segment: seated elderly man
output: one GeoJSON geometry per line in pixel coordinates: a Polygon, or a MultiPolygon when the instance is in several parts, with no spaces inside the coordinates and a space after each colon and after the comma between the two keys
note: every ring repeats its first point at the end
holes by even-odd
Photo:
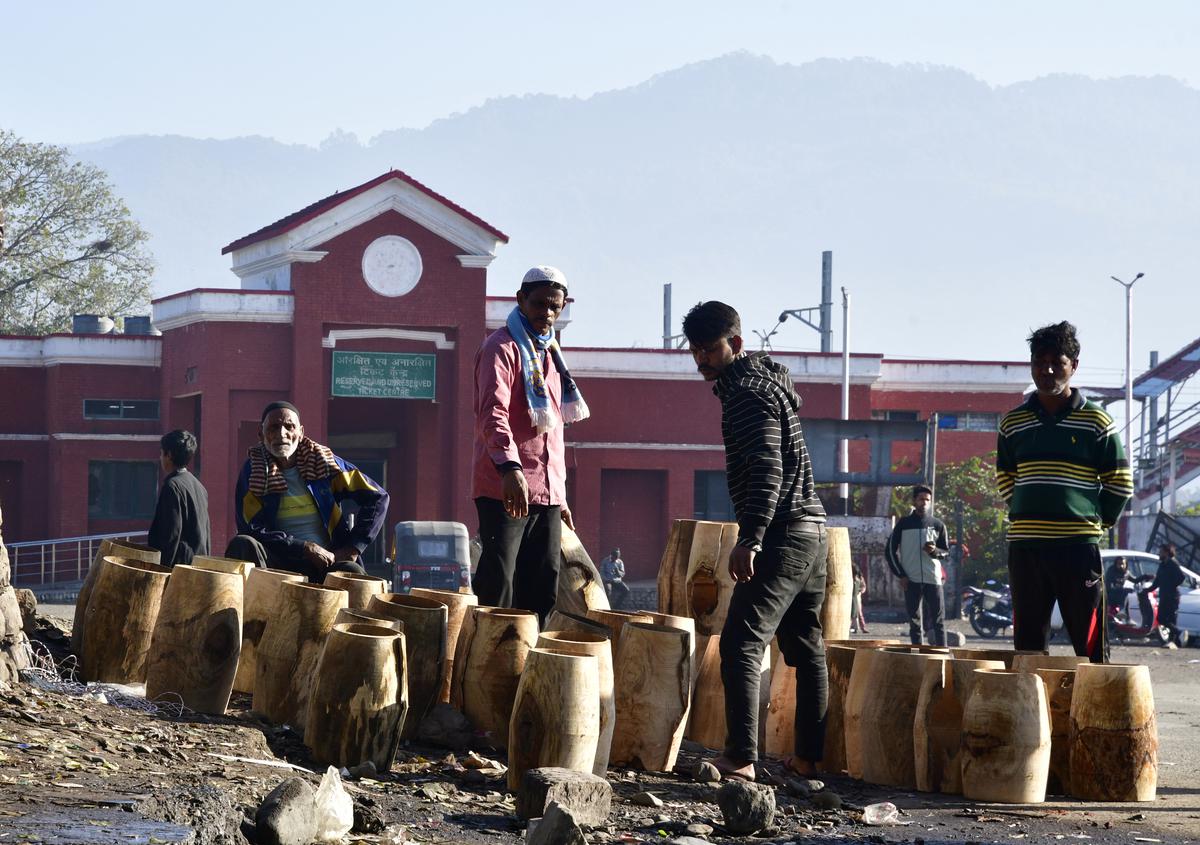
{"type": "Polygon", "coordinates": [[[270,404],[263,410],[259,444],[250,449],[236,486],[236,517],[239,534],[228,543],[226,557],[254,562],[258,566],[288,570],[306,575],[311,582],[320,583],[329,571],[365,572],[357,560],[385,524],[389,496],[381,487],[352,464],[334,455],[330,449],[305,436],[296,406],[282,400],[270,404]]]}

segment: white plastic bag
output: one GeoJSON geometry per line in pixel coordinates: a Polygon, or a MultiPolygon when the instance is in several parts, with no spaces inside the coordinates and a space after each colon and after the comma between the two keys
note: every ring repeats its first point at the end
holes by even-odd
{"type": "Polygon", "coordinates": [[[317,828],[316,837],[317,841],[330,842],[339,840],[351,830],[354,818],[353,801],[342,785],[341,778],[337,770],[330,765],[324,775],[315,793],[315,804],[317,828]]]}
{"type": "Polygon", "coordinates": [[[908,823],[901,821],[898,809],[892,802],[882,802],[865,806],[863,813],[863,820],[867,825],[879,826],[908,823]]]}

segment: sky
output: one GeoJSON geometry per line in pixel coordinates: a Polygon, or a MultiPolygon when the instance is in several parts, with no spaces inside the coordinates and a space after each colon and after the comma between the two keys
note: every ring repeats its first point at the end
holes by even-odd
{"type": "Polygon", "coordinates": [[[835,3],[800,0],[647,0],[598,4],[512,0],[508,3],[318,2],[210,2],[202,4],[67,0],[50,3],[4,1],[0,5],[4,44],[0,57],[0,123],[27,139],[70,144],[129,134],[178,134],[206,139],[258,135],[314,146],[339,127],[366,141],[383,130],[421,126],[495,97],[539,93],[581,97],[641,82],[656,73],[740,49],[768,55],[780,62],[800,63],[819,58],[869,57],[892,63],[924,63],[957,66],[992,84],[1003,85],[1057,72],[1098,77],[1163,74],[1200,84],[1200,50],[1195,49],[1200,5],[1186,0],[1054,0],[845,0],[835,3]]]}

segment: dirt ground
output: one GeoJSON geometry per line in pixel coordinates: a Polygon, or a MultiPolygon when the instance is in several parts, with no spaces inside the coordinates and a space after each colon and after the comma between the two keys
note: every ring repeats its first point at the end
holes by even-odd
{"type": "MultiPolygon", "coordinates": [[[[259,801],[283,779],[298,773],[316,786],[321,775],[290,728],[267,725],[249,711],[249,698],[237,695],[226,718],[156,715],[25,684],[0,692],[0,845],[11,842],[158,845],[169,843],[241,843],[254,834],[250,823],[259,801]]],[[[609,826],[588,832],[590,843],[651,843],[692,831],[715,843],[852,842],[1000,842],[1179,843],[1200,841],[1200,763],[1194,738],[1200,728],[1200,650],[1162,650],[1141,646],[1121,646],[1113,660],[1146,663],[1151,667],[1159,716],[1160,747],[1159,798],[1154,803],[1110,805],[1056,799],[1040,806],[977,806],[960,798],[887,790],[842,777],[824,778],[827,788],[815,800],[793,796],[783,784],[775,788],[779,810],[774,828],[754,837],[725,837],[715,799],[717,785],[696,783],[683,774],[657,775],[613,769],[614,804],[609,826]],[[872,827],[862,823],[863,806],[889,800],[901,808],[903,825],[872,827]],[[633,795],[649,791],[665,802],[656,809],[629,803],[633,795]],[[832,791],[841,802],[841,809],[819,809],[832,791]]],[[[517,843],[525,837],[500,771],[472,770],[460,764],[466,752],[406,745],[391,773],[345,781],[356,804],[356,827],[343,841],[367,843],[517,843]]],[[[61,631],[44,621],[38,637],[58,654],[65,654],[61,631]]],[[[707,753],[689,743],[680,755],[679,773],[707,753]]],[[[899,626],[872,624],[872,635],[899,636],[899,626]]],[[[60,625],[71,609],[46,607],[41,610],[60,625]]],[[[502,761],[504,756],[481,746],[479,754],[502,761]]]]}

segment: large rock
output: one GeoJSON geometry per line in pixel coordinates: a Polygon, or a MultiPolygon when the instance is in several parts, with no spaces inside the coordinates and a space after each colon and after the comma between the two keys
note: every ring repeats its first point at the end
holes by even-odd
{"type": "Polygon", "coordinates": [[[299,778],[288,778],[269,793],[257,809],[255,821],[257,842],[261,845],[309,845],[317,834],[317,823],[314,791],[308,782],[299,778]]]}
{"type": "Polygon", "coordinates": [[[570,810],[577,823],[594,827],[603,826],[606,822],[611,810],[612,788],[607,780],[596,775],[555,767],[542,767],[528,770],[524,773],[516,801],[517,815],[526,820],[545,816],[550,805],[556,803],[570,810]]]}
{"type": "Polygon", "coordinates": [[[731,780],[723,785],[717,792],[717,802],[723,815],[724,826],[728,832],[737,835],[752,834],[770,826],[773,820],[776,808],[774,792],[771,788],[758,784],[731,780]]]}
{"type": "Polygon", "coordinates": [[[563,807],[556,802],[552,802],[542,818],[531,820],[526,837],[526,845],[586,845],[587,841],[576,819],[570,810],[563,807]]]}
{"type": "Polygon", "coordinates": [[[36,615],[37,601],[33,591],[28,589],[15,589],[15,595],[22,618],[23,629],[27,636],[33,637],[37,629],[36,615]]]}

